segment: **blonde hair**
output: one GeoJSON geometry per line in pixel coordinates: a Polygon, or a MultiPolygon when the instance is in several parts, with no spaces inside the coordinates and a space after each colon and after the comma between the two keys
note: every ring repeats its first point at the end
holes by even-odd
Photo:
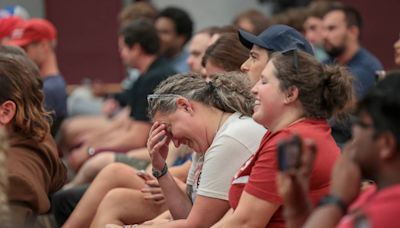
{"type": "Polygon", "coordinates": [[[151,118],[158,111],[165,113],[171,113],[177,109],[175,102],[177,96],[169,96],[172,95],[178,95],[204,104],[218,109],[222,111],[231,113],[238,112],[247,116],[252,116],[252,109],[254,101],[250,91],[250,82],[247,76],[238,72],[230,72],[226,73],[219,73],[212,75],[212,80],[207,82],[203,79],[200,74],[194,73],[188,73],[178,74],[170,77],[161,83],[153,93],[161,97],[149,103],[149,114],[151,118]]]}

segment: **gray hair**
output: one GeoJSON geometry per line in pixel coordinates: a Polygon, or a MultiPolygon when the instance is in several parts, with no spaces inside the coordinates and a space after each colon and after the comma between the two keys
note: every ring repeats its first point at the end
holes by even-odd
{"type": "Polygon", "coordinates": [[[208,82],[203,79],[199,73],[184,73],[175,75],[170,77],[161,83],[156,89],[153,95],[149,95],[149,115],[151,119],[157,111],[164,113],[172,113],[177,109],[176,100],[179,97],[183,97],[189,100],[193,100],[218,109],[222,111],[231,113],[238,112],[247,116],[252,116],[254,99],[250,92],[251,86],[250,81],[246,75],[239,72],[230,72],[228,73],[217,73],[212,76],[212,80],[208,82]]]}

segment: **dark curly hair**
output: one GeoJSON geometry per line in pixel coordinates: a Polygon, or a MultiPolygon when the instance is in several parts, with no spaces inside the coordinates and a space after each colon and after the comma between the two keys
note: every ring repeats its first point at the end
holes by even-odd
{"type": "Polygon", "coordinates": [[[193,31],[193,22],[189,14],[185,11],[179,8],[175,7],[167,7],[159,13],[158,18],[163,17],[169,18],[173,21],[175,26],[175,30],[178,35],[182,35],[185,36],[185,43],[189,41],[191,39],[193,31]]]}

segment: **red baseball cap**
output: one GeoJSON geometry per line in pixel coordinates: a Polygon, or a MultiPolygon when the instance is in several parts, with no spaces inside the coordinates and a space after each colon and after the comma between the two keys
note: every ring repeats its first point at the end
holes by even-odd
{"type": "Polygon", "coordinates": [[[22,23],[22,19],[20,17],[14,16],[8,16],[10,17],[0,18],[0,39],[11,36],[11,35],[15,28],[16,28],[22,23]]]}
{"type": "Polygon", "coordinates": [[[39,41],[46,40],[51,41],[56,40],[57,34],[55,27],[52,23],[44,19],[35,18],[31,19],[25,21],[18,27],[12,32],[11,39],[7,43],[8,45],[25,46],[31,43],[39,41]]]}

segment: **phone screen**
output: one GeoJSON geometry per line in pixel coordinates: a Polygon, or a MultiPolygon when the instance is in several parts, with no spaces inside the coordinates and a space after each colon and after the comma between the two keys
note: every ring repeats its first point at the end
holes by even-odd
{"type": "Polygon", "coordinates": [[[299,167],[300,166],[301,152],[301,142],[299,137],[295,136],[288,140],[284,140],[278,143],[278,166],[279,170],[283,171],[291,169],[295,169],[299,167]]]}

